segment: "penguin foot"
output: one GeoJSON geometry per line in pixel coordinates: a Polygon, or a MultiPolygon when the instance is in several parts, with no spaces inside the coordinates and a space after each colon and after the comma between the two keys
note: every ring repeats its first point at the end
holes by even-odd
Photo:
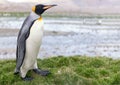
{"type": "Polygon", "coordinates": [[[30,81],[34,79],[31,77],[26,77],[21,79],[24,81],[30,81]]]}
{"type": "Polygon", "coordinates": [[[42,76],[46,76],[51,73],[49,72],[51,71],[46,70],[34,69],[33,70],[34,72],[42,76]]]}

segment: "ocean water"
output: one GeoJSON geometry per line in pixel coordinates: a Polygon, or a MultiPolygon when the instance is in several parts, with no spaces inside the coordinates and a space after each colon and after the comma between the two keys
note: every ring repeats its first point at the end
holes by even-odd
{"type": "MultiPolygon", "coordinates": [[[[45,32],[48,31],[52,33],[66,33],[66,35],[62,34],[59,35],[55,34],[53,35],[49,34],[44,36],[43,39],[40,51],[38,57],[39,58],[45,58],[55,56],[63,55],[67,56],[78,55],[82,55],[94,57],[95,56],[103,56],[110,57],[116,59],[116,58],[120,58],[120,19],[99,19],[95,18],[91,19],[87,18],[82,19],[80,18],[44,18],[44,26],[45,32]]],[[[16,43],[17,36],[0,36],[0,59],[15,59],[16,43]]],[[[21,26],[25,18],[23,17],[19,18],[15,17],[1,17],[0,20],[0,29],[20,29],[21,26]]]]}

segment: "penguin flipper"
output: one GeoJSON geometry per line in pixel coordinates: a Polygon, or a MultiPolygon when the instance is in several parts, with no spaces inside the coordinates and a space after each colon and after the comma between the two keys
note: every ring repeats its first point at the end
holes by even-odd
{"type": "MultiPolygon", "coordinates": [[[[17,43],[17,47],[16,56],[16,66],[15,73],[19,73],[19,71],[24,59],[26,51],[26,43],[27,35],[25,38],[25,35],[22,35],[19,39],[17,43]]],[[[29,32],[28,31],[28,33],[29,33],[29,32]]],[[[29,36],[29,35],[28,34],[28,36],[29,36]]]]}

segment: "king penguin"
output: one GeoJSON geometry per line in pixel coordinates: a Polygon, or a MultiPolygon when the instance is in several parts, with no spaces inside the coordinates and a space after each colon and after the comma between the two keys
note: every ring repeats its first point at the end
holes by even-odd
{"type": "Polygon", "coordinates": [[[34,78],[30,77],[26,77],[26,75],[29,70],[33,70],[36,73],[43,76],[47,76],[50,72],[46,70],[42,70],[38,68],[37,63],[37,58],[39,51],[42,40],[43,32],[44,31],[43,27],[43,23],[42,16],[41,16],[44,11],[54,6],[57,6],[55,5],[45,5],[39,4],[33,7],[32,8],[32,12],[30,14],[25,20],[19,32],[17,40],[16,58],[16,66],[14,74],[18,74],[19,73],[21,78],[26,81],[32,80],[34,78]]]}

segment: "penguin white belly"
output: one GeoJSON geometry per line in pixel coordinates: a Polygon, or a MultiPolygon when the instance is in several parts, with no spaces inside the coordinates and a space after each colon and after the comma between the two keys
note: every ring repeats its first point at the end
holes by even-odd
{"type": "Polygon", "coordinates": [[[23,69],[26,70],[24,69],[28,70],[32,69],[37,68],[37,58],[40,46],[42,41],[43,31],[43,21],[41,20],[36,20],[30,30],[30,33],[28,39],[26,41],[26,50],[25,57],[23,63],[21,67],[21,69],[23,69]]]}

